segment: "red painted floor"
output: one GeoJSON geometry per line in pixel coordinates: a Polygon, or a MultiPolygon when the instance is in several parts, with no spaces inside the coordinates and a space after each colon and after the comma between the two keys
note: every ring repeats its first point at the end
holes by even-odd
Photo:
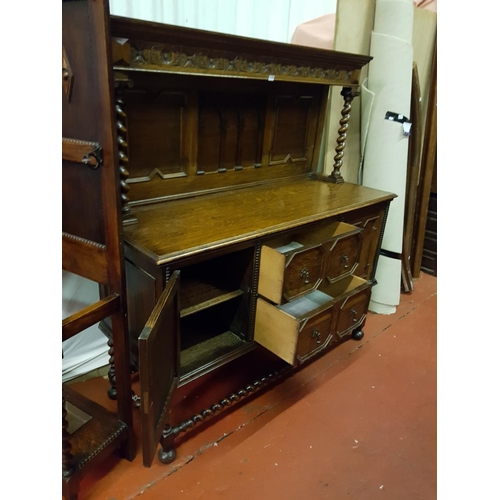
{"type": "MultiPolygon", "coordinates": [[[[430,500],[437,498],[436,448],[436,381],[437,279],[423,273],[412,294],[402,295],[396,314],[388,316],[370,314],[364,329],[365,337],[359,342],[349,340],[269,389],[255,395],[177,439],[177,459],[171,465],[163,465],[156,459],[151,469],[143,468],[140,447],[134,462],[113,458],[84,478],[80,485],[79,500],[166,500],[191,499],[266,500],[343,499],[430,500]]],[[[222,369],[210,379],[179,390],[179,417],[190,416],[252,380],[245,372],[239,382],[222,369]],[[205,399],[199,393],[208,383],[218,396],[205,399]]],[[[107,380],[95,379],[72,386],[111,408],[113,404],[106,399],[107,380]]]]}

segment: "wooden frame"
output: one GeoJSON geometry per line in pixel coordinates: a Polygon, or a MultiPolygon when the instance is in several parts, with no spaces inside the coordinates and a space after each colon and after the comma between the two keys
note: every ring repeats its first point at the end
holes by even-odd
{"type": "Polygon", "coordinates": [[[426,223],[428,207],[433,178],[433,173],[437,155],[437,40],[435,43],[429,96],[422,158],[422,162],[420,170],[417,201],[417,208],[414,232],[413,237],[412,260],[412,276],[416,279],[420,276],[424,244],[426,223]]]}
{"type": "MultiPolygon", "coordinates": [[[[113,389],[112,394],[117,398],[117,414],[113,417],[121,431],[119,440],[112,439],[98,426],[92,432],[92,443],[107,448],[119,447],[123,455],[130,460],[135,457],[135,447],[132,416],[130,374],[130,359],[126,318],[127,307],[123,252],[121,207],[116,140],[112,74],[109,62],[111,51],[109,32],[109,6],[107,0],[62,3],[63,85],[62,114],[62,199],[63,211],[62,268],[66,270],[97,282],[108,289],[108,297],[63,321],[63,340],[78,333],[86,327],[110,315],[112,327],[111,351],[113,355],[111,378],[113,389]],[[71,88],[69,93],[67,82],[71,72],[71,88]]],[[[68,498],[76,498],[79,481],[83,473],[99,461],[100,454],[90,453],[89,459],[82,462],[72,459],[64,424],[64,395],[68,391],[63,388],[63,491],[68,498]]],[[[81,397],[71,396],[77,405],[97,407],[81,397]]],[[[116,428],[111,424],[108,432],[117,433],[116,428]]],[[[106,413],[106,421],[113,418],[106,413]]]]}

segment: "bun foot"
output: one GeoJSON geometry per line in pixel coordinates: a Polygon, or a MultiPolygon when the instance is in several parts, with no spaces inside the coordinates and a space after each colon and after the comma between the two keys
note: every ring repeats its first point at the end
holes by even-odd
{"type": "Polygon", "coordinates": [[[116,388],[112,387],[109,387],[107,392],[108,398],[112,400],[116,400],[117,398],[117,393],[116,388]]]}
{"type": "Polygon", "coordinates": [[[164,451],[164,449],[160,448],[158,452],[158,457],[161,463],[167,464],[171,463],[175,460],[176,456],[176,452],[175,448],[173,448],[168,451],[164,451]]]}
{"type": "Polygon", "coordinates": [[[359,341],[360,340],[364,337],[364,332],[360,329],[359,329],[352,332],[352,339],[359,341]]]}

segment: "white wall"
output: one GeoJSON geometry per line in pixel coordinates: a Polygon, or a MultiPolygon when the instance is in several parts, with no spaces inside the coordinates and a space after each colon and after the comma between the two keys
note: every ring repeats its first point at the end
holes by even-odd
{"type": "Polygon", "coordinates": [[[283,42],[290,42],[293,32],[298,25],[326,14],[334,13],[336,9],[336,0],[171,0],[110,0],[110,10],[113,15],[129,17],[230,34],[283,42]]]}

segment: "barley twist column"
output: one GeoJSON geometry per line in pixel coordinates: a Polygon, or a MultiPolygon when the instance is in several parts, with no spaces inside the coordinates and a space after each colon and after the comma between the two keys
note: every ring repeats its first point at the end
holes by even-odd
{"type": "Polygon", "coordinates": [[[129,89],[133,87],[133,82],[125,75],[119,73],[115,73],[115,106],[117,133],[120,182],[122,209],[122,216],[123,224],[128,224],[138,222],[132,213],[129,203],[129,199],[128,194],[130,187],[127,182],[129,175],[128,165],[129,161],[128,142],[128,130],[126,104],[123,98],[123,93],[124,89],[129,89]]]}
{"type": "Polygon", "coordinates": [[[339,184],[345,182],[340,172],[340,170],[343,164],[344,151],[346,143],[348,124],[352,107],[351,103],[355,95],[359,95],[359,93],[354,93],[352,87],[344,87],[341,92],[344,99],[344,105],[342,111],[341,110],[342,117],[340,121],[340,127],[338,131],[339,135],[337,139],[337,146],[335,149],[337,154],[334,157],[334,161],[333,170],[329,177],[335,183],[339,184]]]}
{"type": "Polygon", "coordinates": [[[109,348],[108,352],[109,358],[109,362],[108,379],[110,386],[107,391],[108,397],[112,400],[116,400],[117,396],[116,383],[116,375],[114,357],[114,346],[113,339],[111,336],[108,340],[107,344],[109,348]]]}

